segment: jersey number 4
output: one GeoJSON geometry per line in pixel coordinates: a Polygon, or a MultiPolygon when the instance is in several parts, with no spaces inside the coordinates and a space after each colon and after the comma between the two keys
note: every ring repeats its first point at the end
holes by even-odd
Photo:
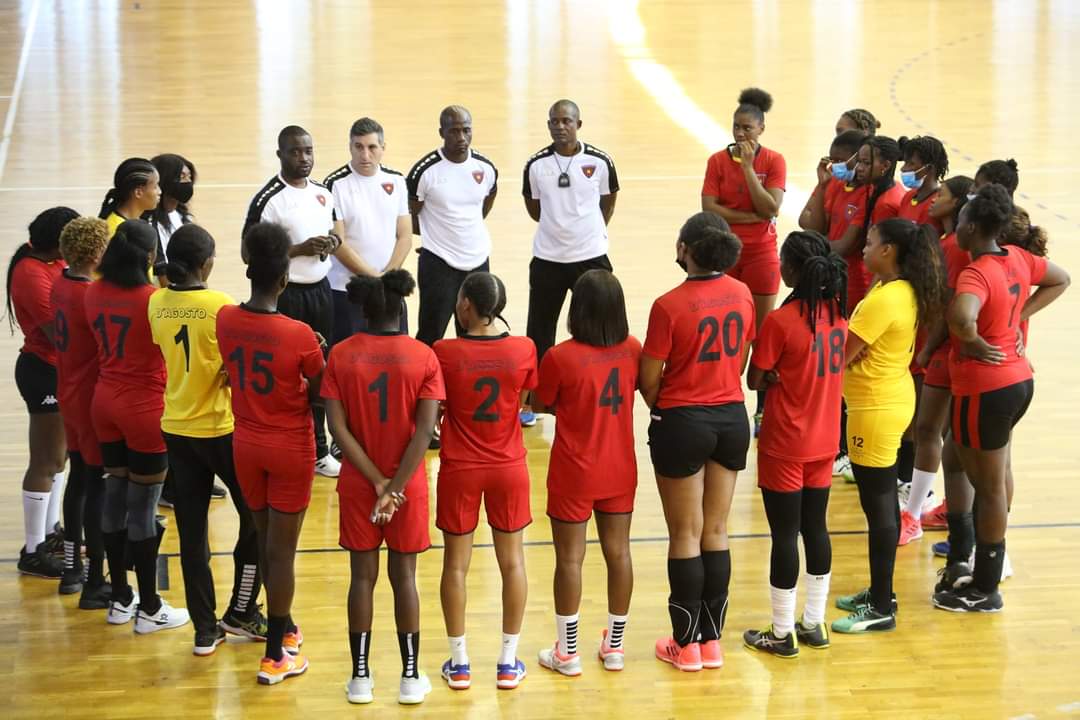
{"type": "Polygon", "coordinates": [[[603,408],[608,406],[612,415],[617,415],[619,411],[619,407],[625,400],[624,396],[620,393],[620,380],[619,367],[611,368],[611,370],[601,391],[599,399],[599,406],[603,408]]]}

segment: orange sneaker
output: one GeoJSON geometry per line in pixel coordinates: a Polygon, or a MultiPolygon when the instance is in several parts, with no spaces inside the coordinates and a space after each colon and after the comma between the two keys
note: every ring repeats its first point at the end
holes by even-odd
{"type": "Polygon", "coordinates": [[[707,669],[718,669],[724,666],[724,655],[722,647],[719,640],[710,640],[700,644],[701,649],[700,654],[703,667],[707,669]]]}
{"type": "Polygon", "coordinates": [[[901,524],[898,542],[898,546],[903,546],[921,538],[923,534],[922,528],[920,520],[904,509],[901,513],[901,524]]]}
{"type": "Polygon", "coordinates": [[[259,684],[270,685],[279,683],[290,677],[296,676],[305,673],[308,667],[308,661],[304,656],[285,653],[279,662],[267,657],[262,658],[257,678],[259,684]]]}
{"type": "Polygon", "coordinates": [[[300,651],[300,647],[304,641],[304,637],[298,625],[295,632],[286,633],[283,637],[283,648],[289,655],[297,656],[300,651]]]}
{"type": "Polygon", "coordinates": [[[923,529],[934,530],[938,530],[947,529],[947,501],[943,501],[942,503],[933,509],[921,515],[921,522],[923,529]]]}
{"type": "Polygon", "coordinates": [[[656,641],[655,652],[657,659],[673,665],[682,672],[694,672],[702,670],[703,666],[702,660],[701,647],[696,641],[681,648],[670,636],[656,641]]]}
{"type": "Polygon", "coordinates": [[[619,671],[623,670],[625,661],[623,648],[614,649],[609,646],[607,641],[608,637],[608,631],[605,627],[602,631],[602,640],[600,645],[598,654],[599,658],[603,663],[605,669],[611,671],[619,671]]]}

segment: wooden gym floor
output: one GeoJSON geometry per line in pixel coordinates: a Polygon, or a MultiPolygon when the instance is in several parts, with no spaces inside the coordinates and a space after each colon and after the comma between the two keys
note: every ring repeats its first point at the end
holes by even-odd
{"type": "MultiPolygon", "coordinates": [[[[315,135],[318,178],[345,162],[348,125],[367,114],[387,127],[386,164],[403,171],[437,144],[437,113],[448,103],[464,103],[475,116],[475,146],[502,170],[500,196],[488,221],[494,238],[492,266],[510,288],[508,316],[516,333],[524,330],[532,227],[520,200],[520,171],[528,155],[547,144],[546,109],[565,95],[582,105],[583,138],[613,154],[623,184],[611,230],[611,258],[628,294],[633,332],[643,338],[650,302],[681,279],[672,259],[676,228],[698,205],[705,158],[726,143],[735,97],[744,85],[761,85],[776,97],[764,142],[786,155],[790,176],[780,235],[792,228],[840,111],[860,105],[877,113],[888,136],[933,133],[948,144],[953,173],[970,173],[985,159],[1015,156],[1021,168],[1020,201],[1050,233],[1053,259],[1080,275],[1076,113],[1080,108],[1080,12],[1072,0],[953,0],[949,2],[828,0],[536,2],[296,2],[120,1],[79,3],[5,0],[0,6],[0,113],[5,119],[0,157],[0,246],[8,257],[36,211],[59,203],[93,214],[120,159],[172,151],[189,156],[199,168],[194,211],[220,244],[212,285],[245,298],[237,237],[250,196],[276,171],[273,143],[280,126],[301,123],[315,135]]],[[[768,621],[768,536],[751,465],[741,477],[731,521],[734,568],[724,670],[684,676],[652,659],[653,640],[666,631],[665,531],[645,445],[646,412],[638,402],[640,487],[633,531],[637,585],[627,637],[627,669],[610,675],[592,661],[575,681],[538,668],[534,654],[553,639],[550,532],[544,513],[546,459],[554,428],[550,416],[527,432],[536,521],[526,532],[531,594],[520,651],[531,675],[515,693],[496,692],[491,676],[499,641],[499,579],[491,549],[478,547],[470,579],[469,636],[476,683],[466,694],[447,691],[437,676],[446,651],[437,587],[442,555],[437,546],[421,558],[422,664],[436,686],[426,705],[400,713],[444,717],[707,716],[846,717],[1063,717],[1080,713],[1080,623],[1078,445],[1080,398],[1075,382],[1080,297],[1076,289],[1034,322],[1031,352],[1038,371],[1035,403],[1015,437],[1016,495],[1008,546],[1017,575],[1003,586],[1007,609],[998,616],[954,616],[930,608],[935,532],[899,551],[896,574],[901,610],[897,632],[879,637],[836,637],[832,648],[786,663],[742,650],[741,631],[768,621]]],[[[7,680],[6,717],[341,717],[395,711],[398,660],[388,587],[379,587],[372,663],[378,679],[374,706],[348,707],[341,692],[349,671],[345,610],[348,561],[336,544],[337,508],[333,482],[319,478],[301,541],[295,615],[304,627],[312,669],[304,677],[270,690],[254,683],[261,646],[231,641],[208,660],[192,657],[190,628],[138,638],[57,595],[55,583],[20,577],[14,567],[23,532],[18,486],[25,466],[25,412],[11,378],[19,339],[0,338],[0,467],[8,483],[0,514],[0,667],[7,680]]],[[[832,495],[833,595],[855,591],[866,583],[865,527],[853,486],[840,484],[832,495]]],[[[582,624],[585,653],[591,652],[606,616],[603,565],[595,544],[587,559],[582,624]]],[[[211,509],[219,596],[227,597],[234,514],[224,501],[211,509]]],[[[170,600],[183,604],[175,529],[165,541],[170,600]]]]}

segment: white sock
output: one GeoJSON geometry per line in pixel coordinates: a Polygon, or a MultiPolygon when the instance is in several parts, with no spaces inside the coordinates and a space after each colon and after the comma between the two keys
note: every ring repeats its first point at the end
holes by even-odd
{"type": "Polygon", "coordinates": [[[565,616],[556,614],[556,619],[558,639],[558,648],[561,654],[566,655],[573,655],[577,653],[577,643],[579,614],[575,614],[565,616]]]}
{"type": "Polygon", "coordinates": [[[778,588],[770,585],[770,592],[772,612],[772,624],[773,634],[778,638],[787,637],[794,629],[795,618],[796,588],[786,589],[778,588]]]}
{"type": "Polygon", "coordinates": [[[803,620],[806,625],[813,626],[825,621],[825,610],[828,598],[830,584],[831,572],[823,575],[804,574],[804,585],[806,589],[806,602],[803,615],[803,620]]]}
{"type": "Polygon", "coordinates": [[[514,665],[517,660],[517,650],[520,634],[512,634],[502,633],[502,644],[498,664],[503,665],[514,665]]]}
{"type": "Polygon", "coordinates": [[[628,618],[628,615],[616,615],[608,613],[608,621],[607,646],[610,649],[620,649],[623,643],[625,626],[628,618]]]}
{"type": "Polygon", "coordinates": [[[63,502],[63,497],[66,484],[66,477],[64,472],[55,474],[52,488],[49,495],[46,519],[46,533],[52,532],[60,520],[63,502]]]}
{"type": "Polygon", "coordinates": [[[932,473],[914,468],[913,472],[910,492],[905,509],[917,519],[921,518],[923,504],[929,495],[936,477],[936,473],[932,473]]]}
{"type": "Polygon", "coordinates": [[[466,648],[466,637],[464,635],[457,637],[448,637],[448,639],[451,655],[451,663],[454,665],[467,665],[469,661],[466,648]]]}
{"type": "Polygon", "coordinates": [[[23,490],[24,523],[26,551],[31,554],[45,539],[45,528],[49,497],[49,493],[34,492],[23,490]]]}

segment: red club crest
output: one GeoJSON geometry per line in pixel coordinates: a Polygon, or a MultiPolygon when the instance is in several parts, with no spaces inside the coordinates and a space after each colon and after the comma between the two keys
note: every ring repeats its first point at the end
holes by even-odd
{"type": "Polygon", "coordinates": [[[381,186],[388,195],[392,195],[394,188],[394,184],[389,182],[387,183],[383,183],[381,186]]]}
{"type": "Polygon", "coordinates": [[[326,197],[321,194],[315,196],[320,204],[321,205],[325,207],[326,203],[326,197]]]}
{"type": "Polygon", "coordinates": [[[472,172],[472,176],[477,184],[481,184],[484,178],[485,174],[485,170],[477,170],[472,172]]]}
{"type": "Polygon", "coordinates": [[[581,169],[586,178],[591,178],[595,172],[596,168],[596,165],[582,165],[581,169]]]}
{"type": "Polygon", "coordinates": [[[850,221],[855,215],[858,210],[858,206],[854,204],[848,204],[845,208],[845,218],[850,221]]]}

